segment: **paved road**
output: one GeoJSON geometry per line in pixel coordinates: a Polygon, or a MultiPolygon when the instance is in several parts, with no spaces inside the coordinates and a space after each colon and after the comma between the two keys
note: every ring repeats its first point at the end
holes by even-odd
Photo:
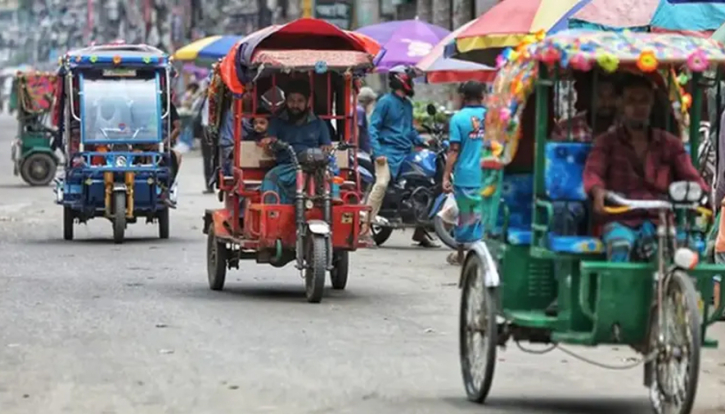
{"type": "MultiPolygon", "coordinates": [[[[215,413],[379,413],[649,413],[645,390],[641,385],[641,369],[616,373],[591,367],[557,351],[544,357],[526,354],[511,348],[500,354],[490,404],[484,408],[466,402],[459,372],[456,329],[459,292],[455,284],[458,271],[444,264],[445,251],[421,252],[409,246],[410,233],[396,235],[388,248],[354,253],[349,291],[327,293],[321,305],[306,304],[302,282],[292,267],[281,269],[247,263],[229,275],[226,292],[209,292],[205,278],[205,239],[200,230],[202,210],[216,204],[214,197],[201,194],[200,160],[193,154],[183,164],[180,208],[172,213],[172,239],[159,242],[156,227],[139,224],[129,228],[129,241],[120,247],[112,244],[110,223],[98,220],[76,229],[76,242],[62,241],[61,209],[53,204],[51,188],[29,188],[10,173],[9,144],[15,123],[6,116],[0,117],[0,414],[109,413],[215,413]]],[[[725,351],[705,351],[697,414],[725,413],[725,351]]],[[[585,356],[613,364],[624,363],[633,353],[623,349],[580,350],[585,356]]],[[[713,331],[725,343],[725,325],[713,331]]]]}

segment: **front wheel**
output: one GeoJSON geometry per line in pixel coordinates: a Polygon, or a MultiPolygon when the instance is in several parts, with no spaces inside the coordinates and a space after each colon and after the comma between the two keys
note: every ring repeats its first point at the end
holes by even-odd
{"type": "Polygon", "coordinates": [[[437,236],[445,245],[454,250],[458,249],[458,244],[455,239],[454,235],[455,225],[447,223],[440,217],[437,214],[434,218],[434,229],[437,236]]]}
{"type": "Polygon", "coordinates": [[[23,159],[20,168],[20,174],[24,181],[32,186],[46,186],[52,181],[55,176],[57,165],[56,159],[48,153],[42,152],[36,152],[23,159]]]}
{"type": "Polygon", "coordinates": [[[158,222],[159,238],[162,239],[168,239],[170,231],[169,208],[165,208],[159,212],[157,218],[158,222]]]}
{"type": "Polygon", "coordinates": [[[74,236],[74,215],[73,211],[70,207],[64,206],[64,219],[63,226],[64,240],[69,240],[67,241],[73,240],[74,236]]]}
{"type": "Polygon", "coordinates": [[[659,322],[656,309],[651,330],[650,349],[654,351],[653,360],[645,366],[651,379],[650,388],[650,399],[655,412],[659,414],[688,414],[692,411],[698,383],[701,342],[701,317],[699,311],[697,292],[689,276],[682,271],[675,271],[670,277],[664,292],[662,307],[663,320],[659,322]]]}
{"type": "Polygon", "coordinates": [[[114,193],[113,198],[114,213],[113,220],[113,236],[115,244],[119,244],[124,241],[124,237],[126,226],[126,192],[119,191],[114,193]]]}
{"type": "Polygon", "coordinates": [[[465,263],[462,272],[463,282],[459,324],[459,335],[460,357],[463,379],[468,399],[474,402],[483,403],[488,395],[491,387],[495,367],[498,338],[496,295],[496,289],[485,287],[484,278],[486,270],[482,260],[476,255],[472,255],[465,263]]]}
{"type": "Polygon", "coordinates": [[[228,257],[226,243],[220,242],[215,235],[213,222],[209,228],[208,232],[207,249],[207,268],[209,288],[215,291],[219,291],[223,289],[225,281],[227,266],[227,261],[228,257]]]}
{"type": "Polygon", "coordinates": [[[328,248],[328,244],[326,238],[321,235],[312,234],[307,237],[305,259],[306,265],[305,274],[306,296],[309,303],[319,303],[322,298],[325,283],[328,248]]]}
{"type": "Polygon", "coordinates": [[[335,252],[333,256],[333,268],[330,272],[330,278],[333,289],[338,290],[344,290],[348,279],[349,267],[349,252],[345,250],[340,250],[342,251],[335,252]]]}

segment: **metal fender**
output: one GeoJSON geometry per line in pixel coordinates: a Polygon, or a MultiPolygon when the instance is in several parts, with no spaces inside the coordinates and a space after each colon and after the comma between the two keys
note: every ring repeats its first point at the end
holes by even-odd
{"type": "Polygon", "coordinates": [[[321,220],[309,220],[307,223],[310,232],[317,235],[330,235],[330,228],[329,224],[321,220]]]}
{"type": "Polygon", "coordinates": [[[486,287],[498,287],[500,284],[500,277],[496,263],[489,251],[486,244],[482,241],[478,241],[471,246],[469,251],[467,254],[463,264],[459,281],[459,287],[461,287],[463,282],[463,270],[465,269],[468,262],[474,256],[478,256],[485,268],[480,270],[483,272],[484,282],[486,287]]]}
{"type": "Polygon", "coordinates": [[[436,199],[431,210],[430,209],[429,219],[433,219],[435,216],[440,210],[445,202],[446,198],[447,198],[448,194],[444,193],[441,193],[436,199]]]}
{"type": "Polygon", "coordinates": [[[125,192],[127,191],[127,187],[126,184],[122,183],[114,183],[113,186],[113,192],[125,192]]]}

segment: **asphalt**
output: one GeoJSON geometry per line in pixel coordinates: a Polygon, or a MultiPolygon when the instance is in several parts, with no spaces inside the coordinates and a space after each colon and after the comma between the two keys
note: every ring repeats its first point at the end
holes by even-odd
{"type": "MultiPolygon", "coordinates": [[[[494,385],[485,407],[466,402],[458,359],[457,321],[460,293],[456,285],[459,270],[444,263],[447,250],[422,251],[410,246],[410,232],[395,234],[386,248],[354,252],[347,291],[326,291],[322,304],[306,304],[303,283],[292,266],[279,269],[244,261],[240,270],[230,271],[224,292],[211,292],[206,285],[205,237],[201,232],[202,212],[219,205],[214,196],[202,194],[201,161],[197,152],[187,156],[182,166],[179,209],[171,213],[171,239],[159,241],[155,225],[130,225],[126,244],[113,245],[110,223],[100,219],[76,228],[76,241],[62,241],[62,209],[55,204],[51,188],[31,188],[14,176],[8,154],[16,123],[6,115],[0,115],[0,414],[241,413],[376,413],[495,413],[650,413],[641,367],[627,371],[603,370],[556,351],[542,356],[524,353],[512,346],[499,354],[494,385]]],[[[725,413],[725,350],[705,350],[695,414],[725,413]]],[[[589,349],[570,348],[587,357],[607,364],[627,364],[635,354],[626,347],[589,349]]],[[[725,322],[709,331],[725,345],[725,322]]]]}

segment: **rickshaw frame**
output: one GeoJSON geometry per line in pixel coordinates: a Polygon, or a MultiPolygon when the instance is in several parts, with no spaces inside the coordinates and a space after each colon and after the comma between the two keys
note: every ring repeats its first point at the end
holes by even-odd
{"type": "Polygon", "coordinates": [[[212,290],[223,289],[227,268],[239,268],[240,260],[251,259],[280,268],[295,259],[297,268],[305,279],[307,300],[314,303],[321,301],[326,272],[330,271],[333,288],[345,289],[349,268],[349,253],[366,244],[360,239],[363,226],[361,215],[370,208],[363,204],[356,157],[349,157],[347,152],[357,144],[356,111],[357,94],[355,80],[372,68],[372,57],[366,53],[356,39],[326,22],[314,19],[300,19],[287,25],[264,29],[243,39],[214,69],[214,75],[209,88],[210,127],[207,134],[215,150],[217,169],[216,185],[225,208],[205,211],[203,232],[208,235],[207,255],[209,284],[212,290]],[[347,176],[334,178],[342,187],[342,204],[331,203],[329,190],[324,190],[324,204],[313,203],[307,196],[307,175],[298,169],[297,176],[297,191],[294,204],[264,203],[270,192],[261,193],[258,188],[270,167],[274,165],[274,158],[265,158],[264,150],[254,142],[244,141],[241,120],[255,117],[262,94],[259,88],[261,82],[270,82],[269,90],[276,90],[280,76],[289,80],[302,78],[310,82],[312,111],[318,95],[317,82],[321,76],[324,82],[327,114],[315,114],[320,119],[338,122],[338,129],[331,136],[334,145],[336,136],[344,144],[344,156],[336,155],[338,165],[347,176]],[[219,142],[219,126],[227,109],[234,116],[232,161],[231,174],[225,176],[219,142]],[[317,49],[299,46],[268,50],[262,45],[294,32],[297,42],[306,37],[317,49]],[[333,38],[332,42],[338,44],[335,50],[320,49],[314,41],[319,32],[333,38]],[[243,111],[242,96],[251,93],[252,105],[251,112],[243,111]],[[327,56],[327,61],[312,62],[305,56],[327,56]],[[332,104],[343,109],[332,114],[332,104]],[[317,246],[312,253],[307,250],[309,245],[317,246]],[[249,53],[245,60],[237,55],[249,53]],[[344,130],[339,130],[341,120],[344,130]],[[317,257],[324,253],[324,260],[317,257]],[[231,109],[227,104],[231,97],[231,109]]]}
{"type": "Polygon", "coordinates": [[[28,82],[44,79],[56,88],[56,74],[41,72],[18,72],[14,78],[10,101],[15,108],[18,127],[17,137],[12,146],[11,156],[14,166],[14,175],[20,175],[24,181],[32,186],[46,186],[54,179],[59,160],[53,150],[53,145],[57,132],[46,125],[47,115],[51,113],[56,90],[51,90],[47,96],[36,97],[30,95],[34,85],[29,85],[28,82]],[[48,107],[37,107],[34,102],[28,102],[37,98],[44,99],[48,107]],[[45,166],[39,171],[44,173],[39,178],[35,176],[34,166],[39,163],[45,166]]]}
{"type": "Polygon", "coordinates": [[[175,188],[171,188],[170,147],[163,142],[172,130],[170,115],[171,95],[170,86],[173,70],[168,56],[158,49],[147,45],[114,44],[89,47],[69,52],[61,59],[59,73],[61,87],[56,115],[60,129],[64,134],[67,155],[65,176],[56,185],[56,203],[64,205],[64,239],[73,240],[73,221],[81,223],[96,217],[105,217],[113,223],[114,242],[123,242],[126,225],[144,216],[147,223],[156,221],[159,225],[159,238],[169,238],[169,206],[158,196],[163,187],[175,198],[175,188]],[[159,118],[156,122],[156,138],[136,139],[135,135],[129,139],[88,139],[85,135],[85,101],[83,96],[84,74],[100,74],[100,79],[107,77],[115,79],[153,79],[156,92],[156,108],[159,118]],[[126,150],[117,150],[114,146],[126,147],[126,150]],[[165,97],[166,107],[161,107],[165,97]],[[77,104],[79,113],[74,109],[77,104]]]}
{"type": "MultiPolygon", "coordinates": [[[[656,50],[657,58],[668,67],[684,65],[687,56],[666,54],[683,45],[705,52],[713,64],[725,65],[725,48],[715,42],[690,39],[680,35],[597,33],[573,30],[522,45],[501,69],[494,86],[494,94],[489,100],[486,139],[504,145],[503,154],[486,154],[481,165],[492,180],[483,185],[493,190],[484,203],[485,238],[471,247],[463,263],[459,284],[462,289],[460,323],[461,361],[465,387],[469,400],[481,403],[486,399],[492,383],[497,348],[513,338],[520,348],[520,341],[553,344],[551,350],[561,344],[586,345],[629,345],[644,355],[646,386],[660,386],[657,374],[662,358],[657,327],[662,318],[663,291],[673,283],[683,286],[688,315],[691,321],[687,328],[695,343],[687,355],[693,358],[688,367],[688,386],[679,413],[690,413],[696,390],[700,346],[717,347],[717,341],[705,339],[706,330],[723,310],[722,297],[718,308],[712,313],[708,306],[713,296],[713,276],[725,273],[725,266],[705,263],[684,269],[679,262],[661,263],[660,270],[651,263],[618,263],[603,261],[603,246],[597,238],[579,235],[562,241],[552,231],[553,201],[559,201],[548,177],[558,158],[579,165],[582,152],[590,144],[549,142],[550,105],[561,56],[580,55],[595,62],[604,52],[616,58],[619,66],[615,70],[637,70],[632,56],[615,51],[627,50],[622,44],[648,45],[656,50]],[[524,112],[528,103],[535,107],[533,169],[526,171],[533,174],[530,200],[532,207],[530,228],[521,230],[512,228],[516,206],[502,196],[505,172],[516,158],[519,144],[524,142],[524,112]],[[477,333],[485,347],[481,368],[475,364],[470,342],[477,333]],[[554,317],[546,309],[554,299],[558,302],[558,311],[554,317]],[[653,44],[669,43],[673,45],[662,54],[653,44]],[[515,101],[517,105],[507,118],[502,110],[515,101]],[[496,94],[511,90],[499,100],[496,94]],[[474,292],[481,294],[480,298],[470,299],[474,292]]],[[[693,72],[691,84],[697,86],[692,93],[688,131],[690,148],[698,148],[699,122],[702,103],[701,73],[693,72]]],[[[572,184],[582,198],[568,199],[588,203],[579,179],[572,184]]],[[[692,162],[697,168],[698,152],[691,151],[692,162]]],[[[689,216],[683,219],[692,225],[695,217],[689,216]]],[[[667,233],[663,237],[672,242],[676,240],[667,233]]],[[[689,235],[684,245],[690,247],[689,235]]]]}

